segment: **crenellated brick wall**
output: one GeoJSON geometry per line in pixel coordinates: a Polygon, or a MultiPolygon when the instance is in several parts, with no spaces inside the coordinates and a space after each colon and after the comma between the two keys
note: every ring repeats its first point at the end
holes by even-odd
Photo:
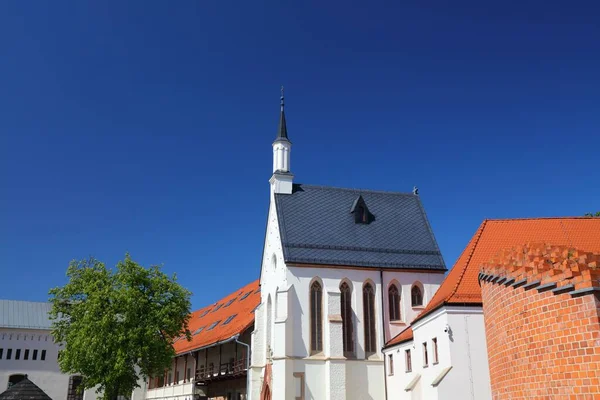
{"type": "Polygon", "coordinates": [[[577,249],[551,246],[544,244],[530,244],[522,247],[502,251],[489,263],[482,267],[479,277],[483,301],[492,393],[494,399],[599,399],[600,393],[600,255],[584,252],[577,249]]]}

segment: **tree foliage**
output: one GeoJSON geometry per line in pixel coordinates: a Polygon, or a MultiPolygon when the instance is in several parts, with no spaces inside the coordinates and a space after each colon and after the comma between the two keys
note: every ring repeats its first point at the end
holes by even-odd
{"type": "Polygon", "coordinates": [[[130,396],[141,378],[145,380],[152,376],[160,375],[171,365],[174,354],[173,343],[175,338],[185,335],[191,341],[188,325],[190,310],[190,293],[176,282],[176,276],[169,277],[155,265],[147,269],[138,264],[127,254],[124,261],[118,263],[115,270],[107,269],[103,263],[93,258],[71,262],[67,270],[68,282],[64,287],[50,289],[52,332],[55,342],[61,344],[58,363],[62,371],[69,374],[80,374],[83,378],[82,389],[98,388],[97,392],[103,394],[103,399],[110,399],[120,395],[130,396]]]}
{"type": "Polygon", "coordinates": [[[589,217],[600,217],[600,211],[599,211],[595,213],[588,213],[584,214],[584,216],[589,217]]]}

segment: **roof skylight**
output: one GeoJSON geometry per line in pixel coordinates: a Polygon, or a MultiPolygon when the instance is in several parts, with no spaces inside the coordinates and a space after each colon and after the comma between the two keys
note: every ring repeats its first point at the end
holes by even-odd
{"type": "Polygon", "coordinates": [[[195,330],[193,333],[194,336],[200,333],[204,328],[204,327],[205,326],[201,327],[195,330]]]}
{"type": "Polygon", "coordinates": [[[235,299],[234,297],[233,299],[230,299],[226,304],[225,302],[224,307],[227,307],[231,305],[235,299]]]}
{"type": "Polygon", "coordinates": [[[213,312],[215,312],[219,310],[222,306],[222,304],[217,304],[219,305],[216,305],[212,311],[213,312]]]}
{"type": "Polygon", "coordinates": [[[209,313],[210,309],[208,309],[204,311],[199,317],[200,318],[204,317],[205,315],[209,313]]]}
{"type": "Polygon", "coordinates": [[[223,325],[226,325],[230,323],[237,315],[238,314],[233,314],[235,315],[230,316],[224,321],[223,325]]]}
{"type": "Polygon", "coordinates": [[[241,301],[248,297],[252,292],[253,291],[250,291],[246,293],[239,299],[241,301]]]}
{"type": "Polygon", "coordinates": [[[211,324],[207,330],[208,331],[209,331],[215,328],[221,321],[222,320],[217,320],[219,321],[216,321],[212,324],[211,324]]]}

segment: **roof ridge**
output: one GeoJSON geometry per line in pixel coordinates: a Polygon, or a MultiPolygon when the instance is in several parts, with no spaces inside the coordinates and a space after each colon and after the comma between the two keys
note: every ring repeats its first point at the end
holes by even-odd
{"type": "Polygon", "coordinates": [[[470,253],[458,278],[455,285],[449,295],[445,298],[444,302],[448,301],[456,292],[465,274],[476,248],[479,241],[482,235],[486,225],[489,220],[485,219],[476,233],[477,235],[470,253]]]}
{"type": "Polygon", "coordinates": [[[587,219],[592,220],[596,220],[596,219],[600,220],[600,218],[596,217],[582,216],[554,216],[550,217],[527,217],[505,218],[489,218],[484,221],[497,222],[506,221],[529,220],[564,220],[568,219],[581,220],[585,220],[587,219]]]}
{"type": "Polygon", "coordinates": [[[302,187],[314,188],[319,189],[330,189],[348,191],[354,192],[371,193],[383,194],[398,195],[404,195],[414,197],[420,197],[410,192],[401,192],[391,191],[377,190],[354,188],[346,188],[333,186],[319,185],[315,185],[298,183],[294,184],[302,187]]]}

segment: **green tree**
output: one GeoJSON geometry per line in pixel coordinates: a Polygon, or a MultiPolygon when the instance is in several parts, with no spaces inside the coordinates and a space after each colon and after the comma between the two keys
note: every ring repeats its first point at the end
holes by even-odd
{"type": "Polygon", "coordinates": [[[600,211],[599,211],[595,213],[588,213],[584,214],[584,216],[589,217],[600,217],[600,211]]]}
{"type": "Polygon", "coordinates": [[[93,258],[71,262],[67,270],[68,284],[50,290],[52,332],[55,342],[61,345],[58,362],[62,372],[70,374],[79,374],[83,377],[82,390],[97,387],[104,399],[111,399],[119,395],[130,396],[141,378],[145,380],[152,376],[162,375],[171,364],[174,354],[173,343],[175,338],[185,335],[189,341],[191,337],[188,327],[191,293],[178,284],[175,275],[170,277],[163,273],[157,265],[147,269],[138,264],[127,254],[124,261],[118,263],[115,270],[107,269],[103,263],[93,258]]]}

